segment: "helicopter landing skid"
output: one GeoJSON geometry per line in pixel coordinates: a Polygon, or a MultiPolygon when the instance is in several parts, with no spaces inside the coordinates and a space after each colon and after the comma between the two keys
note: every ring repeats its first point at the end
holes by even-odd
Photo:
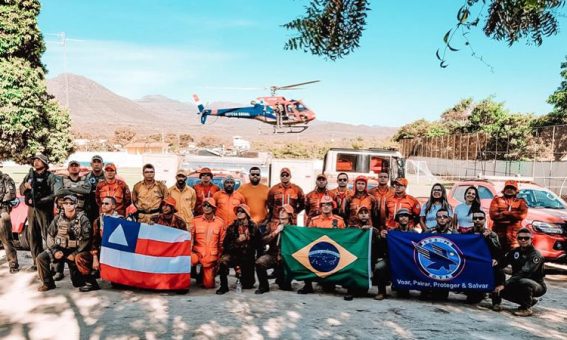
{"type": "Polygon", "coordinates": [[[309,126],[305,125],[292,125],[294,126],[280,127],[274,126],[274,130],[273,133],[276,134],[295,133],[300,133],[306,130],[309,126]]]}

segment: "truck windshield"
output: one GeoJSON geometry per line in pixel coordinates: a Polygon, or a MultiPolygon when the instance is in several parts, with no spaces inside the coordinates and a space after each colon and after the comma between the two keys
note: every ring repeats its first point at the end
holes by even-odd
{"type": "Polygon", "coordinates": [[[526,202],[529,208],[536,208],[559,209],[565,209],[566,207],[565,202],[562,200],[552,192],[544,190],[528,189],[523,189],[518,193],[518,197],[523,198],[526,202]]]}

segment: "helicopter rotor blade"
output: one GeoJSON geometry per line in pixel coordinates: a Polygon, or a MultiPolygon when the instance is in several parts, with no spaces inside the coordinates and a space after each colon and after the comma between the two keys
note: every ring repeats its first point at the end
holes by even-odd
{"type": "Polygon", "coordinates": [[[304,85],[320,82],[320,80],[313,80],[315,81],[311,81],[294,84],[290,85],[282,86],[272,86],[271,88],[275,90],[281,90],[288,89],[304,85]]]}

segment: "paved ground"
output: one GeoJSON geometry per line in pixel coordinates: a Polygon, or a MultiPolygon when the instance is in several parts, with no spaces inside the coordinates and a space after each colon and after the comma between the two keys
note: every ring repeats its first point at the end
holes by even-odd
{"type": "MultiPolygon", "coordinates": [[[[21,339],[92,339],[102,338],[141,339],[194,338],[203,339],[223,338],[246,339],[279,338],[331,338],[404,339],[408,338],[461,339],[515,339],[534,338],[567,339],[567,274],[548,275],[549,291],[535,308],[535,316],[528,318],[518,318],[511,314],[512,304],[504,304],[505,311],[498,313],[489,310],[489,300],[485,301],[478,306],[469,306],[462,303],[464,296],[451,294],[449,302],[440,303],[422,302],[415,298],[404,300],[392,298],[382,301],[365,298],[347,302],[341,298],[344,291],[340,290],[335,294],[317,294],[302,296],[293,292],[273,291],[262,296],[254,295],[252,291],[244,291],[241,295],[232,291],[223,296],[216,296],[214,292],[196,288],[186,295],[133,290],[115,290],[104,282],[102,291],[81,293],[72,287],[67,276],[57,289],[46,293],[36,292],[38,283],[34,273],[21,272],[14,275],[9,274],[3,250],[0,251],[0,338],[21,339]]],[[[22,266],[29,266],[31,260],[28,252],[18,252],[22,266]]],[[[295,291],[300,287],[300,283],[294,283],[295,291]]]]}

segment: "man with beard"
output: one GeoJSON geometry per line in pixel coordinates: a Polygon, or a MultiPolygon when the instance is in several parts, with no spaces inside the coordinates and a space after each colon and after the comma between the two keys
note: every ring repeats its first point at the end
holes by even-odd
{"type": "Polygon", "coordinates": [[[353,196],[347,199],[346,210],[346,214],[347,218],[346,222],[348,226],[355,225],[357,224],[357,212],[360,207],[365,206],[371,213],[371,221],[373,227],[377,224],[377,210],[376,199],[368,193],[367,188],[367,178],[364,176],[359,176],[355,179],[354,184],[355,190],[353,196]]]}
{"type": "Polygon", "coordinates": [[[271,188],[268,195],[269,222],[277,225],[279,221],[279,212],[284,205],[287,204],[291,206],[294,212],[293,219],[293,224],[297,225],[297,216],[304,208],[304,204],[305,202],[303,190],[298,186],[292,183],[291,182],[291,172],[289,168],[282,168],[280,171],[280,182],[271,188]]]}
{"type": "Polygon", "coordinates": [[[250,213],[253,220],[256,224],[260,224],[266,219],[267,213],[267,202],[269,187],[264,184],[260,183],[261,179],[261,169],[258,167],[252,167],[249,171],[249,177],[250,183],[243,184],[237,191],[245,198],[246,205],[250,207],[250,213]]]}
{"type": "Polygon", "coordinates": [[[327,188],[327,177],[323,174],[319,174],[316,179],[316,185],[315,190],[312,191],[305,196],[305,208],[304,225],[308,226],[312,218],[321,214],[320,204],[322,197],[327,196],[334,200],[334,195],[327,188]]]}
{"type": "Polygon", "coordinates": [[[394,195],[394,189],[388,185],[389,183],[389,175],[387,171],[383,171],[378,174],[378,186],[369,190],[369,194],[373,196],[377,200],[378,214],[378,222],[377,227],[382,228],[385,226],[386,220],[386,200],[390,197],[394,195]]]}
{"type": "Polygon", "coordinates": [[[182,169],[178,169],[176,176],[176,184],[172,186],[168,189],[169,196],[175,200],[176,204],[175,208],[177,212],[183,219],[187,223],[187,227],[190,227],[194,218],[193,214],[193,210],[195,206],[196,202],[196,193],[194,189],[187,185],[186,181],[187,177],[186,172],[182,169]]]}
{"type": "Polygon", "coordinates": [[[337,213],[346,220],[347,219],[346,212],[346,203],[347,199],[351,197],[353,193],[352,191],[348,189],[348,178],[349,180],[347,173],[342,172],[337,175],[337,181],[338,187],[330,191],[334,195],[337,206],[337,213]]]}
{"type": "Polygon", "coordinates": [[[236,218],[235,208],[241,204],[245,204],[245,198],[238,192],[234,192],[235,181],[232,176],[227,176],[224,181],[223,186],[223,190],[216,192],[213,196],[216,202],[217,208],[216,212],[217,216],[221,217],[227,226],[231,224],[236,218]]]}
{"type": "Polygon", "coordinates": [[[168,196],[168,188],[161,182],[155,180],[155,167],[151,164],[145,164],[143,167],[143,180],[135,184],[132,193],[132,202],[137,209],[138,221],[142,223],[148,223],[154,215],[159,214],[162,201],[168,196]]]}
{"type": "Polygon", "coordinates": [[[220,287],[215,293],[221,295],[228,292],[228,274],[231,267],[235,268],[236,274],[241,281],[243,289],[250,289],[254,287],[254,271],[255,257],[258,234],[258,228],[251,218],[249,208],[246,204],[241,204],[234,208],[237,218],[227,229],[223,244],[223,254],[220,261],[219,271],[220,279],[220,287]]]}
{"type": "Polygon", "coordinates": [[[517,235],[518,230],[522,228],[522,221],[527,217],[528,207],[525,201],[521,198],[516,197],[518,190],[518,182],[514,180],[506,180],[502,194],[504,195],[495,197],[491,203],[489,212],[490,216],[494,223],[492,229],[498,236],[504,251],[507,251],[518,246],[517,235]]]}
{"type": "Polygon", "coordinates": [[[209,168],[203,167],[199,172],[199,176],[200,182],[193,187],[196,193],[196,202],[194,210],[194,216],[199,216],[203,214],[202,205],[206,198],[212,198],[214,194],[220,190],[220,188],[212,182],[213,177],[214,177],[212,172],[209,168]]]}
{"type": "Polygon", "coordinates": [[[103,168],[103,158],[99,155],[94,155],[91,159],[91,170],[86,176],[86,180],[91,186],[90,192],[87,198],[86,206],[86,210],[87,216],[90,221],[94,221],[99,215],[99,207],[96,201],[96,188],[99,182],[105,179],[103,168]]]}
{"type": "Polygon", "coordinates": [[[29,271],[35,271],[37,267],[36,259],[43,250],[43,242],[47,242],[47,228],[53,219],[53,215],[55,194],[59,189],[61,185],[60,178],[48,171],[49,163],[48,159],[45,155],[38,153],[32,158],[33,166],[25,177],[19,188],[20,192],[25,196],[25,202],[28,207],[28,226],[30,229],[29,238],[33,264],[29,271]]]}

